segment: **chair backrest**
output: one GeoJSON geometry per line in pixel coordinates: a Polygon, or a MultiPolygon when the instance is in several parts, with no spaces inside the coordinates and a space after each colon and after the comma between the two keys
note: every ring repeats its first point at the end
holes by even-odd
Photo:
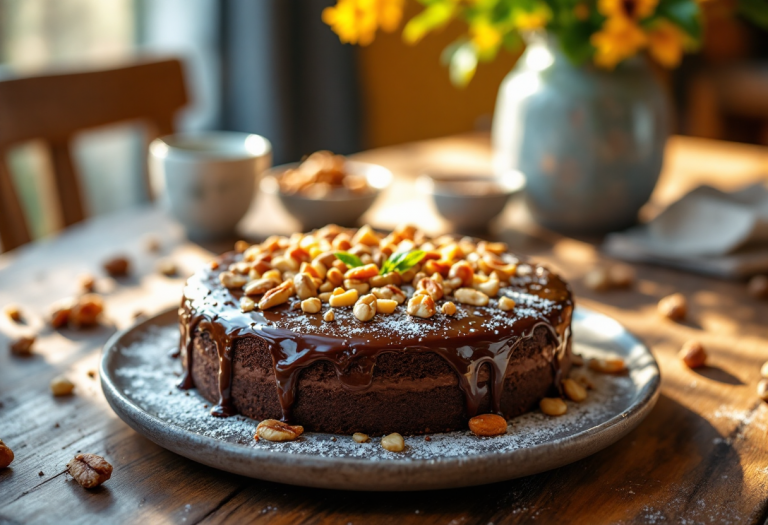
{"type": "Polygon", "coordinates": [[[174,115],[188,102],[181,61],[174,59],[138,63],[116,69],[38,76],[0,81],[0,239],[5,251],[30,241],[29,230],[6,163],[6,152],[12,146],[30,140],[41,140],[49,147],[56,188],[64,225],[68,226],[85,218],[82,195],[78,176],[70,154],[70,140],[80,131],[95,127],[128,121],[142,121],[148,125],[148,140],[174,131],[174,115]]]}

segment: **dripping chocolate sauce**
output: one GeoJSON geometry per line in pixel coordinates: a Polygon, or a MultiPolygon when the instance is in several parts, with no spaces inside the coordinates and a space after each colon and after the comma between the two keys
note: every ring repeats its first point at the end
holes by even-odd
{"type": "MultiPolygon", "coordinates": [[[[572,296],[566,283],[543,267],[533,266],[532,278],[514,278],[506,289],[526,294],[534,300],[525,308],[531,315],[517,316],[514,309],[509,314],[509,319],[495,331],[477,330],[490,316],[481,314],[492,309],[458,305],[469,314],[461,318],[448,318],[448,326],[436,336],[403,338],[399,341],[392,334],[363,336],[348,334],[349,327],[337,318],[332,336],[302,333],[283,327],[291,310],[288,304],[265,311],[243,313],[234,305],[223,307],[227,302],[236,304],[243,292],[227,290],[219,284],[218,274],[239,257],[234,254],[225,254],[217,270],[206,269],[188,280],[179,313],[181,338],[179,351],[184,361],[184,372],[178,387],[192,389],[193,333],[206,331],[215,345],[219,361],[219,403],[210,411],[213,416],[226,417],[236,414],[231,397],[233,350],[236,340],[245,337],[257,337],[266,341],[272,358],[278,396],[284,419],[290,422],[300,371],[318,361],[325,360],[332,364],[339,380],[345,388],[355,391],[365,390],[371,385],[377,356],[387,352],[432,352],[442,357],[457,374],[459,386],[464,395],[469,418],[476,415],[481,403],[490,392],[491,410],[501,414],[501,399],[507,367],[516,349],[540,327],[546,328],[550,344],[554,386],[560,390],[561,375],[560,362],[565,355],[570,339],[570,321],[573,307],[572,296]],[[479,371],[487,362],[492,376],[486,384],[480,384],[479,371]]],[[[435,320],[411,318],[407,316],[402,322],[429,323],[435,320]]],[[[318,316],[308,316],[317,327],[323,322],[318,316]]],[[[347,322],[359,327],[360,321],[352,319],[347,322]]]]}

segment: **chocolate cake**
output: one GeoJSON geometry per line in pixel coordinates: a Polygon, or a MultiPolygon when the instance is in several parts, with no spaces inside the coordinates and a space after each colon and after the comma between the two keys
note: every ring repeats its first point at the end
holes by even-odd
{"type": "Polygon", "coordinates": [[[548,393],[557,392],[571,365],[570,326],[573,303],[568,285],[550,270],[506,252],[505,245],[447,236],[432,240],[409,226],[383,236],[368,227],[352,230],[329,226],[308,234],[268,239],[260,245],[247,246],[242,243],[187,280],[180,311],[181,353],[184,369],[180,388],[195,388],[215,405],[211,414],[224,417],[239,413],[258,420],[279,419],[304,426],[307,430],[347,434],[362,432],[374,435],[390,432],[412,434],[466,429],[469,417],[492,412],[510,418],[526,412],[548,393]]]}

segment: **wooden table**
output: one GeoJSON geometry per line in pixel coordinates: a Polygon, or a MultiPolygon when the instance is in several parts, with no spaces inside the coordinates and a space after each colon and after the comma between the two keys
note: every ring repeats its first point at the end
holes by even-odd
{"type": "MultiPolygon", "coordinates": [[[[742,283],[725,282],[657,267],[638,266],[639,279],[634,290],[598,294],[583,287],[582,277],[601,257],[592,244],[538,231],[513,204],[494,228],[494,235],[520,251],[532,253],[560,270],[572,283],[579,303],[615,317],[652,347],[663,371],[662,392],[656,408],[641,426],[610,448],[569,466],[530,477],[483,487],[425,493],[347,493],[278,485],[227,474],[167,452],[129,429],[107,406],[97,381],[87,374],[97,368],[100,348],[111,333],[131,324],[135,311],[156,312],[177,303],[183,280],[163,277],[154,271],[157,257],[173,257],[189,272],[210,254],[186,240],[177,224],[155,209],[142,209],[87,222],[60,235],[0,257],[0,304],[19,303],[27,314],[27,324],[19,326],[0,318],[0,436],[17,454],[11,468],[0,471],[0,523],[99,522],[198,523],[262,521],[272,523],[441,523],[445,524],[537,522],[559,523],[763,523],[768,515],[768,407],[754,394],[761,363],[768,358],[768,304],[749,298],[742,283]],[[134,278],[118,282],[103,277],[98,284],[107,301],[105,326],[92,331],[53,331],[43,324],[48,305],[77,291],[76,277],[83,272],[99,273],[100,261],[116,253],[127,253],[135,262],[134,278]],[[99,489],[87,492],[66,476],[64,466],[79,450],[104,455],[115,467],[113,478],[99,489]],[[688,295],[691,321],[681,325],[659,319],[654,309],[659,298],[676,290],[688,295]],[[675,353],[690,338],[699,338],[709,350],[711,366],[699,372],[685,368],[675,353]],[[10,339],[27,332],[40,334],[34,357],[26,359],[11,356],[5,349],[10,339]],[[65,371],[77,385],[76,396],[53,399],[47,386],[51,378],[65,371]],[[149,253],[142,245],[148,231],[162,239],[162,255],[149,253]]],[[[359,157],[388,166],[399,176],[391,191],[370,213],[369,219],[375,226],[390,227],[405,218],[437,233],[446,228],[410,184],[421,169],[443,165],[487,169],[490,147],[486,136],[462,136],[369,151],[359,157]]],[[[674,137],[670,142],[665,172],[647,215],[701,182],[728,189],[763,178],[768,171],[768,149],[674,137]]],[[[246,222],[247,235],[291,232],[297,225],[262,195],[246,222]]]]}

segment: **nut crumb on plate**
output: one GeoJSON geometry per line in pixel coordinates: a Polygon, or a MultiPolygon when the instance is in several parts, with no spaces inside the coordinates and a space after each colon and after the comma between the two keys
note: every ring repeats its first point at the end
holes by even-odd
{"type": "Polygon", "coordinates": [[[268,441],[279,442],[292,441],[297,439],[303,432],[303,427],[298,425],[290,425],[281,421],[272,419],[268,419],[260,422],[257,427],[254,436],[255,440],[263,439],[268,441]]]}
{"type": "Polygon", "coordinates": [[[103,267],[107,274],[113,277],[122,277],[127,276],[130,270],[130,262],[128,258],[124,256],[116,256],[104,262],[103,267]]]}
{"type": "Polygon", "coordinates": [[[580,385],[576,380],[569,378],[562,381],[562,387],[565,394],[569,399],[576,402],[580,402],[585,400],[587,396],[587,392],[584,386],[580,385]]]}
{"type": "Polygon", "coordinates": [[[619,358],[609,358],[605,359],[590,359],[589,364],[589,368],[595,371],[602,373],[613,374],[622,373],[626,371],[626,366],[624,360],[619,358]]]}
{"type": "Polygon", "coordinates": [[[501,435],[507,433],[507,421],[501,416],[494,414],[484,414],[473,417],[469,420],[468,425],[473,434],[482,437],[489,437],[501,435]]]}
{"type": "Polygon", "coordinates": [[[551,416],[559,416],[564,415],[567,411],[567,406],[564,401],[560,398],[543,398],[539,404],[541,411],[545,414],[551,416]]]}
{"type": "Polygon", "coordinates": [[[392,433],[385,436],[381,439],[381,446],[385,449],[391,452],[400,452],[404,450],[405,446],[403,437],[398,433],[392,433]]]}
{"type": "Polygon", "coordinates": [[[367,434],[357,432],[353,434],[352,439],[357,443],[363,443],[368,442],[370,438],[367,434]]]}

